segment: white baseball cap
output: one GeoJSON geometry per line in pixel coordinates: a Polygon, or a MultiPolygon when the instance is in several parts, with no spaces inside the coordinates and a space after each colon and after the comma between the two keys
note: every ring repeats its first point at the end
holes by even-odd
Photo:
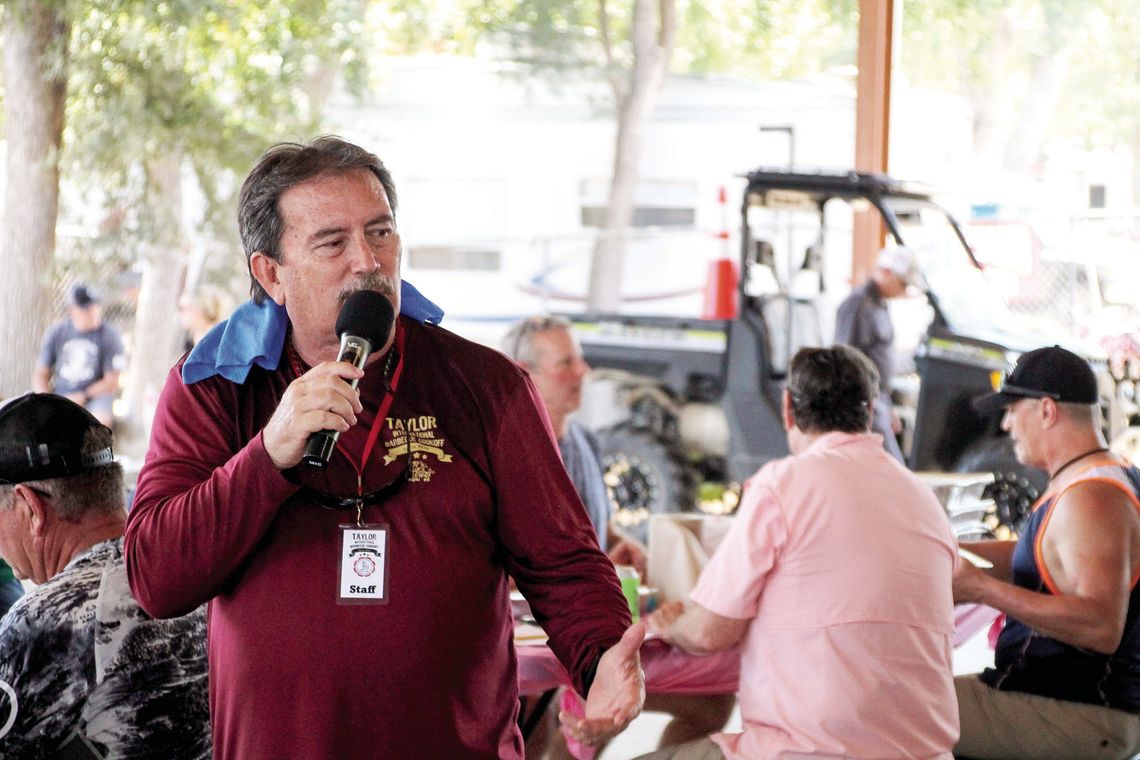
{"type": "Polygon", "coordinates": [[[876,266],[893,272],[908,284],[918,287],[922,286],[921,276],[917,267],[914,252],[908,247],[900,245],[883,248],[879,253],[876,260],[876,266]]]}

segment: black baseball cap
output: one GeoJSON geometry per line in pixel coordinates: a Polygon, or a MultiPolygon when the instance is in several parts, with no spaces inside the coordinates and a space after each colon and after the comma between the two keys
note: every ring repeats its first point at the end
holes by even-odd
{"type": "Polygon", "coordinates": [[[44,393],[28,393],[0,405],[0,484],[14,484],[30,481],[78,475],[114,463],[113,451],[109,446],[94,453],[82,454],[84,439],[89,429],[104,426],[83,407],[62,396],[44,393]]]}
{"type": "Polygon", "coordinates": [[[82,308],[86,308],[100,301],[95,292],[87,286],[83,284],[76,284],[70,292],[68,300],[70,304],[82,308]]]}
{"type": "Polygon", "coordinates": [[[1058,346],[1038,348],[1022,354],[1006,378],[1000,390],[974,399],[973,406],[979,413],[988,415],[1003,409],[1023,398],[1051,398],[1060,403],[1093,404],[1098,402],[1098,386],[1096,377],[1089,363],[1079,356],[1058,346]]]}

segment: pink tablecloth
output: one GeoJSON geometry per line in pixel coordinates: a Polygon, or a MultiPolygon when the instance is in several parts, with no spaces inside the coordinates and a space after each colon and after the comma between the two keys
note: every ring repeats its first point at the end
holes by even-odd
{"type": "MultiPolygon", "coordinates": [[[[737,690],[740,656],[739,649],[702,657],[688,654],[652,638],[643,644],[641,652],[647,692],[683,694],[712,694],[733,693],[737,690]]],[[[544,645],[517,646],[520,694],[525,696],[540,694],[550,689],[569,684],[569,678],[550,649],[544,645]]]]}
{"type": "MultiPolygon", "coordinates": [[[[679,694],[715,694],[732,693],[737,690],[739,671],[739,650],[734,650],[707,656],[690,655],[674,648],[659,640],[651,639],[642,646],[641,653],[647,692],[679,694]]],[[[520,695],[540,694],[550,689],[569,684],[569,678],[550,649],[544,645],[524,645],[516,647],[518,659],[520,695]]],[[[979,605],[959,605],[955,610],[955,629],[953,645],[958,647],[989,626],[999,613],[991,608],[979,605]]]]}

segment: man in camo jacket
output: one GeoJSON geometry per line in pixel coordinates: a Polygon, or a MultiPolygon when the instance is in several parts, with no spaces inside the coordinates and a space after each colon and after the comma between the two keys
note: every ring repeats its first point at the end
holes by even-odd
{"type": "Polygon", "coordinates": [[[126,516],[122,467],[112,458],[111,431],[75,402],[53,394],[27,394],[0,406],[0,554],[20,577],[39,583],[0,620],[0,756],[9,760],[29,758],[210,758],[211,752],[208,718],[204,612],[200,609],[177,619],[153,620],[141,610],[131,594],[123,561],[122,538],[126,516]]]}

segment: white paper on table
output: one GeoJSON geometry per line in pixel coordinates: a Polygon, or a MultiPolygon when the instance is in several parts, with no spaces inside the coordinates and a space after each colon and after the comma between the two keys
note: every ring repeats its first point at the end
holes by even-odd
{"type": "Polygon", "coordinates": [[[541,645],[546,643],[548,639],[546,632],[539,626],[527,623],[517,623],[514,629],[514,641],[516,645],[521,646],[541,645]]]}
{"type": "Polygon", "coordinates": [[[969,562],[976,567],[983,569],[988,569],[993,568],[993,563],[977,554],[963,548],[959,547],[958,552],[961,557],[969,562]]]}

